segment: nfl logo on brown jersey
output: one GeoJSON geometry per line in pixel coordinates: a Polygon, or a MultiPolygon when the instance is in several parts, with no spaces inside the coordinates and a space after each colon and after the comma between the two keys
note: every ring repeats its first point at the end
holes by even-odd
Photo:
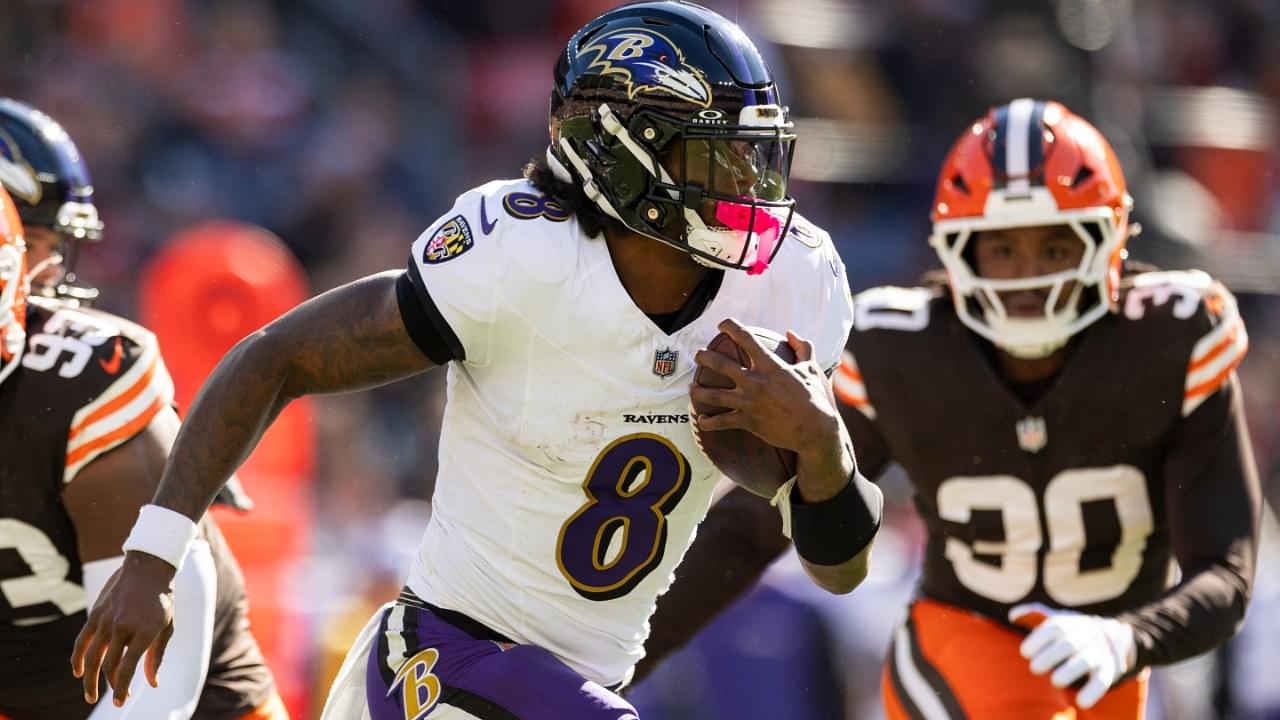
{"type": "Polygon", "coordinates": [[[1047,444],[1047,432],[1044,418],[1029,416],[1016,422],[1016,431],[1020,447],[1025,451],[1033,453],[1037,452],[1047,444]]]}
{"type": "Polygon", "coordinates": [[[660,377],[667,377],[674,374],[679,353],[679,351],[669,349],[657,350],[654,357],[653,372],[660,377]]]}

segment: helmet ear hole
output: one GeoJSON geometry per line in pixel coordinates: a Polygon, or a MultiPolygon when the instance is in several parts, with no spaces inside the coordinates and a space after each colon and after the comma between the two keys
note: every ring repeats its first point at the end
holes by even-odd
{"type": "Polygon", "coordinates": [[[1072,187],[1077,188],[1082,184],[1088,181],[1094,175],[1094,171],[1087,165],[1082,164],[1072,181],[1072,187]]]}

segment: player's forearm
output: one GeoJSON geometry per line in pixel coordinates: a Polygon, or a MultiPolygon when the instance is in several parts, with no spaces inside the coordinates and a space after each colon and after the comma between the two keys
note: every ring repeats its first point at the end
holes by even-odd
{"type": "Polygon", "coordinates": [[[867,575],[872,542],[880,524],[882,498],[878,489],[858,473],[851,443],[841,422],[836,442],[799,458],[796,487],[791,499],[792,530],[800,560],[810,578],[822,588],[834,593],[848,593],[858,586],[867,575]]]}
{"type": "Polygon", "coordinates": [[[801,557],[801,563],[806,573],[815,584],[827,591],[836,594],[844,594],[852,591],[865,580],[869,571],[870,556],[874,541],[872,537],[855,556],[844,562],[837,565],[824,565],[811,562],[801,557]]]}
{"type": "Polygon", "coordinates": [[[287,361],[281,354],[274,352],[273,341],[261,332],[242,341],[225,356],[205,383],[185,419],[172,449],[153,502],[198,520],[208,508],[220,487],[249,455],[274,418],[292,398],[286,394],[287,361]]]}
{"type": "Polygon", "coordinates": [[[840,594],[852,592],[868,575],[871,549],[882,519],[883,497],[878,488],[855,471],[845,479],[844,486],[839,493],[823,501],[812,503],[796,503],[793,497],[791,509],[792,533],[800,560],[807,574],[817,585],[830,592],[840,594]]]}
{"type": "Polygon", "coordinates": [[[1166,510],[1170,543],[1183,574],[1181,581],[1157,600],[1122,616],[1135,627],[1138,666],[1174,663],[1212,649],[1229,639],[1240,627],[1250,597],[1256,564],[1260,513],[1260,484],[1250,445],[1238,381],[1233,377],[1222,392],[1209,399],[1185,421],[1176,452],[1166,464],[1166,510]]]}
{"type": "Polygon", "coordinates": [[[815,503],[830,499],[843,489],[856,468],[852,443],[838,416],[834,416],[838,431],[825,442],[817,443],[813,449],[798,455],[796,489],[805,503],[815,503]]]}
{"type": "Polygon", "coordinates": [[[1251,592],[1251,573],[1242,571],[1238,563],[1225,562],[1213,564],[1189,575],[1157,601],[1119,616],[1134,627],[1137,652],[1136,668],[1174,663],[1214,649],[1232,637],[1242,624],[1251,592]]]}

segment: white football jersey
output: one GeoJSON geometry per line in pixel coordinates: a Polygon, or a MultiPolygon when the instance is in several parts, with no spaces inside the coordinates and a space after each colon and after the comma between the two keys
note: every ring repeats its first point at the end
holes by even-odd
{"type": "Polygon", "coordinates": [[[463,613],[516,641],[545,647],[586,677],[608,687],[624,680],[640,657],[657,596],[667,588],[721,477],[692,439],[688,390],[695,368],[692,356],[718,333],[717,324],[727,317],[782,333],[789,329],[813,342],[823,368],[836,366],[852,323],[852,311],[844,268],[826,233],[799,219],[768,271],[758,276],[727,270],[719,291],[697,320],[667,335],[636,307],[616,275],[604,238],[585,236],[574,218],[524,180],[492,182],[459,197],[454,208],[413,243],[410,274],[420,294],[425,291],[460,342],[466,359],[450,363],[433,514],[410,572],[408,587],[427,602],[463,613]]]}

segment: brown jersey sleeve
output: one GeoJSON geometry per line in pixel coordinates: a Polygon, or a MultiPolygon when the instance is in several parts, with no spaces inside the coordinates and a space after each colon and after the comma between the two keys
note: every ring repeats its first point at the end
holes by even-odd
{"type": "Polygon", "coordinates": [[[136,324],[99,311],[46,300],[40,301],[32,318],[38,321],[31,329],[23,365],[31,373],[33,386],[39,385],[59,410],[45,414],[44,423],[57,426],[57,432],[65,437],[62,484],[70,483],[86,464],[141,432],[160,410],[173,403],[173,383],[161,359],[155,335],[136,324]]]}
{"type": "Polygon", "coordinates": [[[1240,386],[1234,370],[1247,349],[1247,336],[1229,292],[1217,285],[1206,292],[1200,309],[1206,328],[1192,350],[1188,365],[1181,419],[1169,438],[1164,464],[1164,503],[1171,549],[1181,571],[1181,580],[1157,600],[1120,615],[1136,629],[1138,667],[1173,663],[1209,650],[1229,639],[1240,626],[1252,590],[1260,512],[1260,483],[1249,443],[1240,386]]]}
{"type": "Polygon", "coordinates": [[[888,445],[875,421],[877,413],[869,395],[855,356],[851,348],[844,351],[841,361],[832,378],[832,385],[840,405],[840,411],[853,442],[858,470],[867,478],[875,480],[892,460],[888,445]]]}
{"type": "Polygon", "coordinates": [[[1230,638],[1241,625],[1252,588],[1259,521],[1260,485],[1250,448],[1238,381],[1233,376],[1186,418],[1178,430],[1165,465],[1165,504],[1172,550],[1182,572],[1181,581],[1159,599],[1120,616],[1136,628],[1138,667],[1173,663],[1210,650],[1230,638]]]}

